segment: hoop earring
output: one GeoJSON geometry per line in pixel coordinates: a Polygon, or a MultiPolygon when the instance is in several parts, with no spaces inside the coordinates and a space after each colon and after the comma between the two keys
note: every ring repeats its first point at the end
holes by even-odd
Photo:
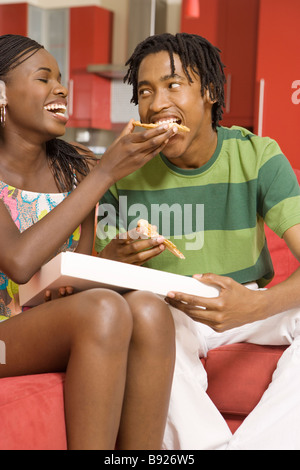
{"type": "Polygon", "coordinates": [[[5,127],[6,117],[6,106],[1,106],[0,111],[0,123],[2,127],[5,127]]]}

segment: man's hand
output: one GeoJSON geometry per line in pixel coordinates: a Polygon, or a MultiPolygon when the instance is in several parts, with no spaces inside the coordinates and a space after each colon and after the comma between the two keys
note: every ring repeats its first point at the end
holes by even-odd
{"type": "Polygon", "coordinates": [[[139,231],[139,229],[134,229],[128,232],[120,234],[114,239],[100,252],[99,257],[116,261],[137,265],[142,265],[147,261],[160,254],[165,250],[165,246],[163,245],[164,237],[160,236],[157,238],[148,238],[139,231]]]}
{"type": "Polygon", "coordinates": [[[175,292],[169,292],[166,301],[174,307],[182,311],[196,321],[208,325],[217,332],[221,332],[249,323],[265,318],[263,298],[266,291],[252,290],[236,282],[232,278],[211,274],[206,274],[202,275],[196,275],[193,277],[202,282],[217,287],[220,292],[219,296],[214,298],[208,298],[175,292]]]}

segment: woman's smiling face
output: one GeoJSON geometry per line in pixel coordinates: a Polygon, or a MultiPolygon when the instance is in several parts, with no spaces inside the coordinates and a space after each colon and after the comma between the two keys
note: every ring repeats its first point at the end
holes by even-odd
{"type": "Polygon", "coordinates": [[[211,112],[213,104],[210,99],[208,91],[202,98],[200,77],[188,69],[193,81],[189,81],[183,70],[182,64],[178,55],[174,54],[175,74],[171,73],[170,57],[168,52],[163,51],[150,54],[144,58],[139,67],[138,82],[139,111],[142,123],[154,123],[162,121],[174,120],[190,128],[190,133],[177,133],[170,141],[163,151],[165,155],[169,160],[176,159],[176,165],[181,166],[180,158],[187,162],[199,148],[203,136],[207,131],[212,132],[212,117],[211,112]]]}
{"type": "Polygon", "coordinates": [[[44,49],[40,49],[25,61],[9,72],[5,78],[7,99],[8,103],[7,108],[7,127],[8,131],[22,131],[22,128],[30,136],[39,136],[43,140],[47,140],[64,134],[67,121],[65,114],[67,106],[67,90],[61,83],[61,75],[56,61],[53,56],[44,49]]]}

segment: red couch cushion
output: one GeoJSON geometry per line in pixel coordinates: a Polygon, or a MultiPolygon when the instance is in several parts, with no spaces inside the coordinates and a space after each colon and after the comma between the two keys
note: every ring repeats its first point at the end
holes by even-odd
{"type": "Polygon", "coordinates": [[[274,346],[262,346],[245,343],[240,343],[232,345],[224,346],[209,351],[207,358],[204,360],[206,369],[208,376],[208,388],[207,393],[227,421],[232,432],[234,432],[248,414],[252,411],[271,382],[273,373],[276,368],[279,359],[286,347],[274,346]]]}
{"type": "Polygon", "coordinates": [[[32,375],[19,377],[5,378],[1,379],[0,408],[0,419],[1,427],[0,450],[63,450],[67,449],[65,424],[63,394],[64,374],[48,374],[32,375]]]}
{"type": "Polygon", "coordinates": [[[244,416],[252,411],[259,401],[261,396],[268,386],[272,379],[272,375],[276,367],[279,358],[282,353],[284,348],[275,346],[263,346],[244,343],[240,343],[232,345],[223,346],[210,351],[205,361],[205,367],[209,376],[208,389],[208,393],[220,411],[224,413],[244,416]]]}

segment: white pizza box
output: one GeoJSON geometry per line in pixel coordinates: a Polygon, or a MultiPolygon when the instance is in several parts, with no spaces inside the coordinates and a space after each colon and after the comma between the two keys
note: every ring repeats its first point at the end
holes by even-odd
{"type": "Polygon", "coordinates": [[[55,291],[60,287],[72,286],[76,292],[100,287],[112,289],[120,293],[124,293],[131,290],[146,290],[164,296],[171,291],[177,291],[189,294],[207,297],[217,297],[219,293],[218,289],[212,286],[208,286],[190,277],[169,273],[148,268],[100,258],[76,253],[66,252],[58,255],[42,267],[32,278],[28,283],[20,286],[19,293],[21,306],[25,306],[32,307],[38,305],[44,301],[44,294],[46,290],[51,290],[55,291]]]}

